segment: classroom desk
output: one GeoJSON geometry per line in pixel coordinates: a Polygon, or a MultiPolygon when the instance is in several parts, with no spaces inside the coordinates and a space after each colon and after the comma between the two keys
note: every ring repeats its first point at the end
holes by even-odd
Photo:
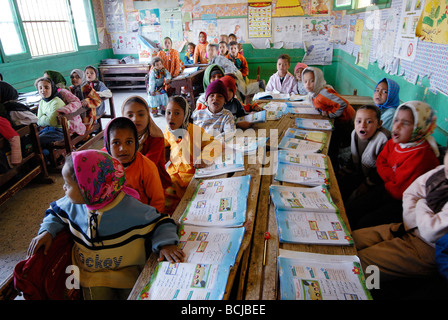
{"type": "Polygon", "coordinates": [[[190,105],[191,110],[195,110],[196,107],[195,102],[195,96],[198,96],[200,92],[198,91],[194,92],[194,86],[201,88],[203,87],[203,82],[202,84],[205,69],[201,66],[199,70],[187,75],[180,75],[176,77],[171,80],[170,85],[175,91],[175,95],[181,95],[182,91],[182,86],[187,94],[187,99],[190,105]]]}
{"type": "MultiPolygon", "coordinates": [[[[326,254],[351,255],[356,255],[356,250],[354,246],[317,245],[305,244],[279,243],[278,232],[274,205],[271,201],[269,190],[269,185],[282,185],[304,187],[301,185],[275,181],[273,174],[263,174],[261,183],[257,215],[254,228],[252,245],[245,286],[246,290],[244,300],[276,300],[280,298],[279,291],[279,282],[277,264],[278,253],[280,248],[290,250],[326,254]],[[271,237],[268,241],[266,259],[266,265],[263,267],[264,235],[266,231],[270,232],[271,237]]],[[[335,205],[339,208],[340,214],[349,231],[350,227],[347,218],[339,189],[333,169],[331,165],[331,161],[328,161],[330,181],[329,191],[335,205]]],[[[278,124],[277,128],[283,133],[279,135],[279,142],[284,135],[285,129],[295,127],[295,118],[313,117],[314,116],[296,115],[284,115],[278,124]]],[[[329,135],[323,153],[327,152],[331,135],[329,135]]],[[[271,146],[270,150],[267,154],[277,151],[271,146]]],[[[262,169],[267,170],[272,169],[269,165],[262,169]]]]}
{"type": "MultiPolygon", "coordinates": [[[[368,96],[348,95],[341,95],[341,97],[348,101],[351,106],[356,109],[361,106],[368,104],[374,104],[372,96],[368,96]]],[[[270,100],[265,99],[259,100],[254,100],[255,102],[260,103],[266,103],[270,101],[278,101],[287,102],[287,100],[281,99],[268,99],[270,100]]]]}
{"type": "MultiPolygon", "coordinates": [[[[220,175],[208,178],[203,178],[203,180],[242,176],[247,175],[251,176],[246,215],[246,222],[244,226],[246,229],[238,254],[235,261],[235,265],[230,269],[229,276],[224,296],[224,300],[229,300],[233,285],[243,286],[245,282],[236,283],[233,281],[239,277],[244,279],[248,263],[251,244],[252,234],[258,203],[259,190],[261,182],[260,170],[261,164],[249,164],[248,156],[245,156],[245,170],[233,173],[220,175]]],[[[142,290],[149,281],[154,270],[157,265],[157,254],[151,254],[133,288],[127,300],[136,300],[142,290]]],[[[172,218],[178,223],[179,219],[194,195],[194,192],[201,179],[193,178],[188,187],[178,206],[173,214],[172,218]]],[[[243,288],[239,287],[238,292],[243,292],[243,288]]]]}

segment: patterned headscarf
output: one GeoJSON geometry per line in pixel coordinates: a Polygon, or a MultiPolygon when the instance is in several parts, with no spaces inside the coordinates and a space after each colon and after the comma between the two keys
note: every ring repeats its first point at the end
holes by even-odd
{"type": "Polygon", "coordinates": [[[111,136],[110,132],[112,128],[117,127],[121,129],[123,128],[127,128],[131,130],[134,136],[135,140],[135,150],[134,155],[139,149],[139,142],[137,129],[135,125],[132,121],[131,119],[124,117],[117,117],[113,119],[105,126],[103,141],[104,139],[104,144],[108,153],[111,154],[110,143],[110,136],[111,136]]]}
{"type": "Polygon", "coordinates": [[[88,150],[73,152],[72,155],[76,179],[86,204],[87,209],[92,210],[98,210],[104,207],[113,201],[118,196],[121,191],[139,200],[139,193],[126,185],[125,171],[123,166],[119,161],[108,154],[98,150],[90,149],[88,150]]]}
{"type": "Polygon", "coordinates": [[[430,135],[434,132],[436,125],[436,116],[434,111],[427,103],[420,101],[409,101],[399,105],[394,115],[394,122],[398,113],[404,106],[409,107],[412,111],[414,118],[414,128],[410,139],[408,143],[400,143],[401,148],[406,148],[413,147],[428,141],[436,155],[439,156],[438,148],[434,138],[430,135]]]}
{"type": "Polygon", "coordinates": [[[382,104],[380,105],[374,104],[381,109],[394,108],[399,106],[400,105],[399,92],[400,88],[397,82],[387,78],[384,78],[378,82],[375,88],[376,90],[376,88],[381,82],[386,81],[386,82],[388,86],[388,93],[386,101],[382,104]]]}

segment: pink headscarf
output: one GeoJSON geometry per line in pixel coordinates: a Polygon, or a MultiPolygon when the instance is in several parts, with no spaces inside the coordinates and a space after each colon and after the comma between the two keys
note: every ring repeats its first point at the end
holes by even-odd
{"type": "Polygon", "coordinates": [[[118,196],[121,191],[139,200],[139,193],[131,188],[126,186],[125,170],[122,164],[116,159],[104,152],[90,149],[88,150],[73,152],[72,155],[75,173],[78,185],[85,200],[87,209],[92,210],[98,210],[104,207],[113,201],[118,196]]]}

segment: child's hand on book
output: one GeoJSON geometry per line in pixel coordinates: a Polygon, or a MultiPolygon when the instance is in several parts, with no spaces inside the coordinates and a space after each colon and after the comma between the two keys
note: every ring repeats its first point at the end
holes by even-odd
{"type": "Polygon", "coordinates": [[[160,251],[158,261],[162,261],[165,259],[171,263],[178,262],[183,262],[185,257],[185,253],[179,248],[175,245],[166,245],[165,247],[164,245],[160,251]]]}

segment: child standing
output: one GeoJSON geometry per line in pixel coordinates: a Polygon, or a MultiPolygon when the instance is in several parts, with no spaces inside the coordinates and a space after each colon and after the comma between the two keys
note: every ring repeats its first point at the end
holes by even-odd
{"type": "Polygon", "coordinates": [[[201,31],[199,34],[199,42],[196,46],[194,53],[193,59],[195,64],[199,63],[200,64],[208,64],[208,61],[206,53],[206,48],[208,43],[207,38],[207,36],[205,32],[201,31]]]}
{"type": "Polygon", "coordinates": [[[37,125],[44,128],[39,133],[39,138],[42,145],[47,145],[53,142],[65,139],[64,138],[62,128],[57,122],[58,109],[63,108],[65,104],[57,90],[57,88],[51,79],[43,77],[36,79],[35,86],[43,100],[39,101],[38,114],[38,118],[37,125]]]}
{"type": "Polygon", "coordinates": [[[306,95],[307,93],[307,92],[302,82],[302,73],[304,69],[308,67],[306,64],[299,62],[298,62],[295,67],[294,70],[294,75],[297,81],[297,88],[298,94],[302,95],[306,95]]]}
{"type": "Polygon", "coordinates": [[[122,109],[122,115],[132,120],[137,129],[139,145],[138,143],[138,151],[149,159],[156,165],[162,184],[163,190],[172,185],[171,184],[171,179],[165,168],[166,161],[164,151],[164,138],[163,133],[159,127],[154,122],[150,114],[150,109],[146,101],[142,98],[138,96],[131,96],[123,102],[122,109]]]}
{"type": "Polygon", "coordinates": [[[197,126],[190,122],[190,117],[191,113],[189,103],[181,96],[174,96],[169,99],[167,107],[166,116],[167,126],[164,133],[165,141],[165,147],[169,148],[170,155],[169,158],[171,162],[167,170],[170,175],[173,184],[171,190],[167,190],[166,196],[167,200],[174,200],[169,207],[172,212],[183,195],[195,172],[195,168],[203,167],[211,163],[214,158],[221,155],[222,147],[220,143],[214,140],[213,136],[208,135],[203,128],[197,126]],[[193,150],[200,150],[200,154],[196,154],[193,150]]]}
{"type": "Polygon", "coordinates": [[[165,258],[171,262],[183,262],[184,254],[177,246],[178,238],[174,221],[167,217],[163,217],[152,207],[144,204],[137,200],[138,195],[136,191],[126,186],[126,179],[122,164],[107,153],[95,150],[86,150],[73,153],[67,157],[62,172],[65,196],[50,205],[37,236],[31,241],[28,251],[30,257],[42,246],[46,253],[56,235],[68,226],[74,238],[73,253],[73,263],[79,267],[80,283],[83,290],[84,299],[126,299],[135,283],[151,249],[159,254],[159,260],[165,258]],[[151,248],[147,248],[147,240],[151,241],[151,248]],[[104,263],[90,263],[93,261],[101,261],[104,263]]]}
{"type": "Polygon", "coordinates": [[[266,91],[269,92],[278,91],[279,93],[290,94],[297,94],[297,83],[294,77],[288,70],[290,66],[291,60],[290,56],[286,54],[283,54],[278,57],[277,62],[277,72],[271,76],[266,87],[266,91]]]}
{"type": "Polygon", "coordinates": [[[381,119],[383,122],[383,126],[390,131],[392,130],[393,120],[396,108],[400,105],[399,92],[400,87],[396,82],[388,78],[384,78],[377,83],[373,96],[373,99],[376,106],[380,108],[381,114],[381,119]]]}
{"type": "Polygon", "coordinates": [[[197,110],[193,113],[192,118],[194,124],[204,129],[209,134],[215,137],[215,139],[220,138],[224,138],[224,134],[231,136],[236,130],[234,119],[231,112],[223,108],[225,103],[228,102],[227,92],[227,88],[221,80],[215,80],[208,85],[205,96],[207,109],[197,110]]]}
{"type": "Polygon", "coordinates": [[[354,122],[355,128],[352,132],[351,139],[351,157],[349,162],[339,173],[338,181],[344,201],[350,202],[350,199],[355,198],[369,191],[370,187],[383,183],[377,172],[376,165],[377,158],[384,146],[390,138],[390,133],[387,129],[383,128],[378,107],[371,105],[365,105],[357,109],[354,122]]]}
{"type": "Polygon", "coordinates": [[[196,47],[194,43],[190,42],[191,43],[188,43],[186,52],[184,58],[184,63],[185,65],[189,65],[194,64],[194,55],[195,47],[196,47]]]}
{"type": "Polygon", "coordinates": [[[168,101],[168,96],[165,90],[165,84],[169,83],[171,79],[171,75],[167,69],[163,65],[162,59],[159,57],[154,57],[151,63],[152,67],[148,77],[148,101],[151,108],[151,112],[153,115],[157,115],[159,110],[161,114],[165,114],[165,107],[168,101]]]}
{"type": "Polygon", "coordinates": [[[378,173],[385,185],[380,185],[364,196],[357,199],[347,206],[347,214],[353,229],[378,225],[386,223],[402,222],[402,199],[403,193],[415,179],[439,165],[438,150],[433,137],[431,137],[436,125],[436,117],[434,112],[428,104],[418,101],[409,101],[399,106],[395,114],[392,132],[392,138],[386,144],[378,156],[376,165],[378,173]]]}
{"type": "Polygon", "coordinates": [[[163,212],[165,203],[164,193],[163,189],[156,165],[149,159],[141,154],[138,150],[139,141],[136,127],[130,119],[123,117],[117,117],[109,122],[105,129],[104,136],[104,142],[106,151],[111,155],[122,163],[124,167],[128,185],[137,191],[140,197],[140,201],[155,208],[160,212],[163,212]]]}
{"type": "MultiPolygon", "coordinates": [[[[91,65],[85,67],[85,71],[84,69],[86,80],[93,89],[94,89],[101,99],[107,99],[112,97],[112,92],[106,86],[102,81],[99,81],[99,73],[97,69],[91,65]]],[[[103,100],[98,108],[97,106],[97,108],[96,113],[98,117],[102,115],[105,111],[105,106],[103,100]]]]}
{"type": "Polygon", "coordinates": [[[178,51],[172,48],[172,40],[168,37],[164,37],[164,47],[163,51],[159,51],[157,55],[162,59],[162,63],[163,65],[171,75],[173,78],[178,76],[184,69],[184,65],[180,59],[178,51]]]}
{"type": "Polygon", "coordinates": [[[247,78],[249,71],[248,65],[246,60],[243,55],[242,56],[239,52],[238,44],[236,41],[232,41],[229,43],[230,53],[225,57],[227,58],[234,63],[234,64],[241,73],[245,80],[247,78]]]}
{"type": "Polygon", "coordinates": [[[444,164],[429,171],[417,178],[405,191],[403,195],[403,222],[388,224],[353,231],[353,237],[363,269],[370,265],[378,265],[380,272],[379,279],[381,282],[379,288],[383,288],[383,281],[399,278],[426,278],[437,275],[436,259],[438,255],[435,250],[442,240],[444,235],[448,233],[448,200],[447,196],[448,166],[448,152],[444,158],[444,164]]]}
{"type": "Polygon", "coordinates": [[[96,109],[101,105],[102,101],[100,97],[92,87],[86,82],[85,75],[83,71],[79,69],[75,69],[70,72],[70,77],[72,85],[68,89],[80,100],[83,107],[88,107],[89,111],[82,115],[82,121],[85,126],[87,131],[90,131],[93,127],[96,121],[97,116],[96,109]]]}

